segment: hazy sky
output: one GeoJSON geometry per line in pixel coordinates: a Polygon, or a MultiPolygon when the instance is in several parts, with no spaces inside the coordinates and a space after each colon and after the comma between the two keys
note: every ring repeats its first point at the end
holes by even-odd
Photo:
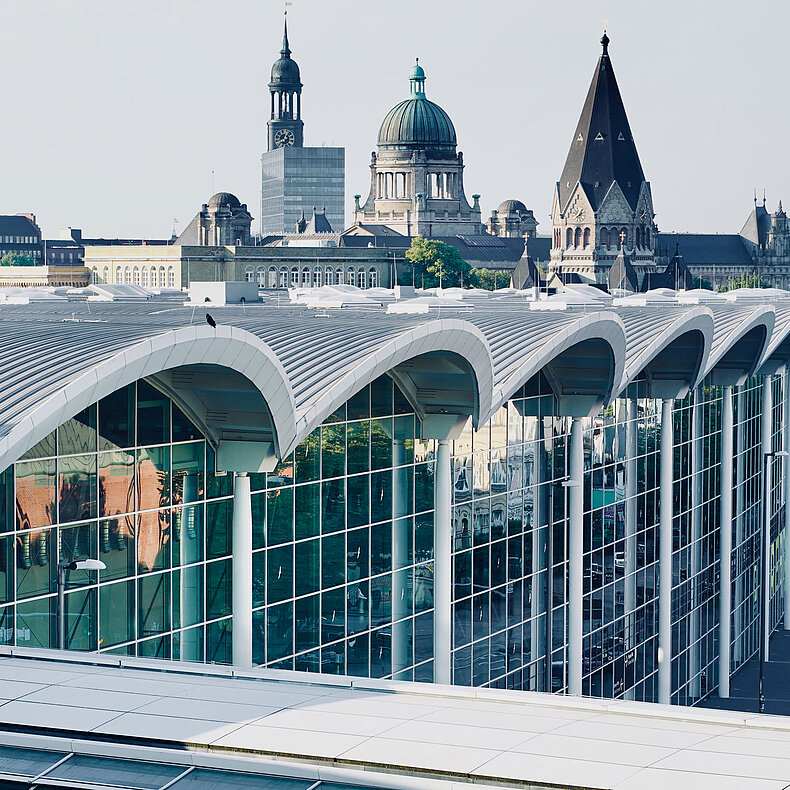
{"type": "MultiPolygon", "coordinates": [[[[770,209],[783,197],[790,203],[787,73],[790,4],[785,0],[607,0],[294,0],[289,12],[291,48],[301,68],[306,145],[334,144],[347,147],[347,222],[353,193],[368,194],[370,157],[381,121],[390,107],[408,95],[408,74],[416,55],[427,72],[426,93],[452,116],[464,156],[466,193],[480,193],[484,216],[505,198],[519,198],[534,210],[541,234],[549,234],[551,199],[597,59],[603,20],[608,17],[610,52],[662,230],[738,232],[750,210],[753,188],[766,189],[770,209]]],[[[0,11],[0,46],[4,115],[0,133],[0,214],[33,211],[48,236],[68,225],[82,227],[87,235],[168,237],[176,216],[182,229],[212,193],[212,169],[215,189],[234,192],[259,217],[259,158],[266,145],[269,71],[281,45],[283,2],[253,0],[5,0],[0,11]]]]}

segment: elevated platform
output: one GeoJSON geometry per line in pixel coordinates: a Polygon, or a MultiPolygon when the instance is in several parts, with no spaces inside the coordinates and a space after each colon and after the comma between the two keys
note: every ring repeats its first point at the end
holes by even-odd
{"type": "Polygon", "coordinates": [[[244,670],[90,654],[1,648],[0,659],[0,778],[28,782],[18,786],[174,788],[264,787],[282,790],[350,790],[354,788],[416,788],[452,790],[468,786],[637,790],[659,789],[778,790],[790,784],[790,720],[782,717],[566,697],[526,692],[463,688],[264,670],[244,670]],[[149,779],[132,781],[126,762],[149,779]],[[128,779],[120,782],[116,773],[127,769],[128,779]],[[58,778],[71,765],[70,777],[58,778]]]}

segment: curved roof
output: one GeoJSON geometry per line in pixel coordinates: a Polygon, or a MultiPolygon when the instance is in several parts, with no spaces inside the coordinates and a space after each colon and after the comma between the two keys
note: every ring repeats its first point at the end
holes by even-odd
{"type": "Polygon", "coordinates": [[[503,214],[508,214],[522,212],[527,212],[527,206],[522,202],[515,199],[509,199],[499,204],[497,211],[503,214]]]}
{"type": "Polygon", "coordinates": [[[650,306],[645,308],[621,307],[616,310],[626,329],[626,360],[622,378],[613,395],[618,395],[644,373],[646,396],[659,398],[680,397],[697,382],[702,365],[707,356],[712,342],[714,326],[713,318],[708,308],[698,307],[687,309],[676,306],[650,306]]]}
{"type": "Polygon", "coordinates": [[[714,318],[714,334],[710,352],[699,377],[699,381],[710,375],[713,383],[719,385],[735,385],[741,383],[756,370],[766,348],[775,322],[775,312],[773,306],[763,305],[738,307],[713,303],[709,306],[714,318]]]}
{"type": "Polygon", "coordinates": [[[455,128],[448,114],[437,104],[427,99],[424,90],[425,72],[417,63],[410,74],[411,97],[396,104],[386,115],[380,127],[378,137],[378,146],[386,149],[427,149],[454,150],[457,144],[455,128]]]}
{"type": "MultiPolygon", "coordinates": [[[[85,303],[58,298],[26,304],[0,304],[0,470],[87,405],[142,377],[172,396],[213,442],[251,440],[271,443],[280,456],[287,454],[324,419],[368,383],[387,373],[396,381],[419,415],[437,425],[449,416],[482,424],[525,384],[541,373],[556,396],[560,415],[588,415],[638,381],[638,387],[628,394],[660,398],[679,397],[706,377],[713,384],[737,381],[759,368],[770,373],[790,359],[790,295],[775,294],[700,305],[680,304],[670,298],[643,306],[540,301],[548,309],[530,310],[529,300],[518,294],[492,296],[469,292],[454,293],[454,304],[426,313],[388,314],[383,306],[312,310],[302,305],[232,304],[212,311],[218,328],[206,327],[202,310],[158,298],[130,303],[85,303]]],[[[393,296],[381,288],[375,302],[385,304],[393,296]]]]}
{"type": "Polygon", "coordinates": [[[210,198],[208,205],[217,207],[222,206],[228,206],[232,208],[236,208],[241,206],[239,199],[231,193],[225,192],[218,192],[210,198]]]}
{"type": "Polygon", "coordinates": [[[0,400],[0,470],[6,467],[49,433],[94,402],[135,381],[174,370],[184,371],[192,380],[169,381],[169,391],[188,393],[181,403],[210,439],[217,441],[225,436],[225,430],[255,434],[255,438],[272,442],[276,448],[291,443],[296,433],[293,392],[282,365],[268,346],[257,337],[237,327],[182,326],[170,328],[139,323],[128,326],[57,318],[34,324],[17,318],[14,330],[4,326],[0,341],[0,353],[3,359],[3,391],[0,400]],[[243,394],[245,411],[258,413],[255,426],[240,425],[232,407],[226,404],[224,414],[216,414],[210,406],[201,408],[206,391],[217,391],[217,373],[225,370],[238,375],[223,385],[243,394]],[[191,405],[189,392],[199,392],[204,396],[191,405]]]}

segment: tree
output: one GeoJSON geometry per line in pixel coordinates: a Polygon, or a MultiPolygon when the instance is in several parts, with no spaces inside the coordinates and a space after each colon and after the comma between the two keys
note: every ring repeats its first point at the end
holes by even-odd
{"type": "Polygon", "coordinates": [[[416,286],[430,288],[439,286],[446,287],[456,287],[469,284],[470,266],[461,256],[456,248],[439,241],[427,239],[421,236],[417,236],[413,239],[411,247],[405,253],[406,257],[411,263],[414,275],[414,282],[416,286]]]}
{"type": "Polygon", "coordinates": [[[496,290],[500,288],[508,287],[510,279],[510,274],[506,272],[481,268],[477,268],[470,271],[469,282],[469,286],[489,290],[496,290]]]}
{"type": "Polygon", "coordinates": [[[30,256],[20,253],[11,252],[4,255],[0,260],[0,266],[34,266],[35,264],[33,260],[30,256]]]}
{"type": "Polygon", "coordinates": [[[693,288],[698,289],[703,289],[713,291],[715,290],[712,284],[708,279],[701,277],[692,277],[692,284],[693,288]]]}
{"type": "Polygon", "coordinates": [[[725,292],[741,288],[769,288],[773,285],[768,281],[762,278],[759,274],[755,273],[749,274],[743,273],[737,276],[729,278],[727,282],[718,288],[718,292],[725,292]]]}

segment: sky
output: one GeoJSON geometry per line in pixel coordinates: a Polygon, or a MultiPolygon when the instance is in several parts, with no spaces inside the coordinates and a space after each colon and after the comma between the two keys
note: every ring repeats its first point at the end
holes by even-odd
{"type": "MultiPolygon", "coordinates": [[[[368,194],[370,157],[385,112],[408,95],[408,74],[416,56],[427,73],[426,93],[452,117],[464,156],[466,194],[480,193],[484,218],[504,199],[518,198],[534,211],[540,234],[549,235],[551,200],[600,51],[599,39],[606,19],[612,60],[662,231],[739,232],[750,210],[755,187],[773,211],[781,197],[790,202],[790,104],[786,97],[790,3],[780,0],[499,0],[293,0],[288,16],[291,47],[302,73],[305,144],[346,146],[347,225],[355,193],[368,194]]],[[[48,238],[67,226],[83,228],[85,236],[169,238],[175,219],[182,230],[215,190],[233,192],[259,217],[261,151],[265,151],[269,72],[281,46],[283,2],[271,0],[6,0],[0,8],[0,69],[5,111],[0,130],[0,213],[34,212],[48,238]]]]}

